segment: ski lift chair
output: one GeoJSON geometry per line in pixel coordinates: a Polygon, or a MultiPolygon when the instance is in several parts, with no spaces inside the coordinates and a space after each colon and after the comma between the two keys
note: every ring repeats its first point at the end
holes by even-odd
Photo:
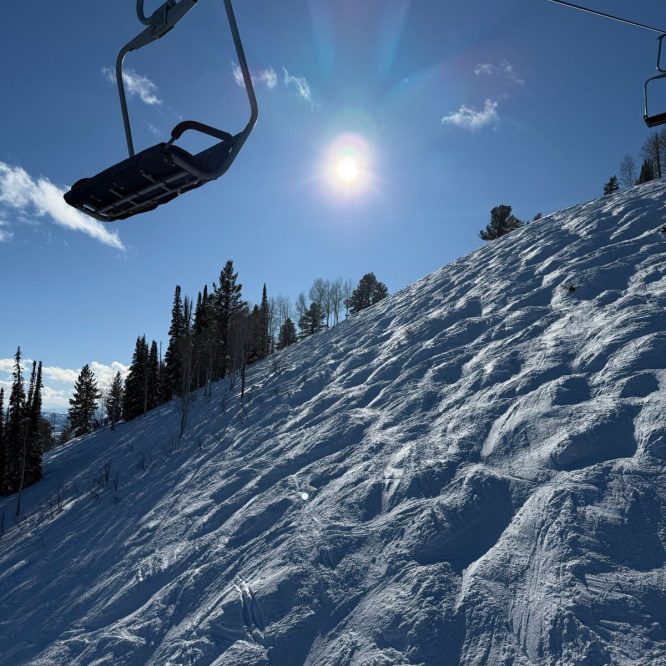
{"type": "Polygon", "coordinates": [[[256,123],[258,112],[257,102],[232,7],[231,0],[223,0],[251,109],[250,119],[244,129],[235,135],[196,121],[184,121],[175,126],[168,141],[160,143],[135,154],[123,79],[123,62],[126,55],[164,36],[196,5],[197,0],[168,0],[149,17],[144,14],[144,0],[137,0],[137,14],[140,21],[148,27],[121,49],[116,62],[116,75],[129,157],[121,162],[92,177],[78,180],[64,196],[67,203],[95,219],[105,222],[125,219],[131,216],[150,211],[186,192],[222,176],[230,167],[256,123]],[[194,155],[174,143],[188,130],[197,131],[219,140],[216,144],[194,155]]]}
{"type": "Polygon", "coordinates": [[[650,128],[666,124],[666,112],[659,113],[654,115],[650,115],[648,104],[648,85],[653,81],[666,78],[666,69],[661,67],[661,60],[663,41],[666,36],[666,34],[661,34],[658,39],[659,43],[657,59],[657,69],[660,73],[648,79],[645,84],[644,89],[645,110],[644,115],[645,124],[650,128]]]}

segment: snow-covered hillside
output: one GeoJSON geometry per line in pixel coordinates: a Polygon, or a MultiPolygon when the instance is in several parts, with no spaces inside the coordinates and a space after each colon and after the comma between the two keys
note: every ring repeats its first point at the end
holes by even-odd
{"type": "Polygon", "coordinates": [[[656,183],[558,213],[481,248],[340,325],[252,368],[244,411],[225,381],[194,402],[186,436],[178,442],[178,411],[173,405],[74,443],[47,456],[45,480],[25,493],[28,517],[17,527],[11,520],[16,498],[4,500],[6,534],[0,540],[0,663],[5,664],[200,664],[258,666],[557,664],[665,664],[666,655],[666,234],[660,231],[666,214],[666,184],[656,183]]]}

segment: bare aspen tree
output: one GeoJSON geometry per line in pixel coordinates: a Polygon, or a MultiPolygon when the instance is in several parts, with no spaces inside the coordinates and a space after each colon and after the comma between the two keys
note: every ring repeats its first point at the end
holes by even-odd
{"type": "Polygon", "coordinates": [[[625,154],[620,163],[620,176],[623,186],[627,188],[631,187],[636,184],[637,178],[637,171],[636,164],[633,158],[630,154],[625,154]]]}
{"type": "Polygon", "coordinates": [[[334,320],[334,325],[338,325],[344,298],[344,283],[342,278],[338,277],[330,283],[330,288],[329,292],[330,296],[330,305],[334,320]]]}
{"type": "Polygon", "coordinates": [[[345,317],[348,317],[350,308],[349,301],[354,290],[354,285],[351,279],[346,279],[343,285],[343,296],[345,308],[345,317]]]}
{"type": "Polygon", "coordinates": [[[320,277],[315,279],[313,284],[309,291],[309,296],[312,303],[316,303],[320,308],[322,313],[326,316],[326,326],[329,326],[330,313],[329,294],[329,285],[328,281],[320,277]]]}
{"type": "Polygon", "coordinates": [[[305,295],[302,291],[298,296],[296,303],[296,313],[298,321],[300,321],[308,310],[308,305],[307,300],[305,295]]]}
{"type": "Polygon", "coordinates": [[[644,158],[652,163],[655,178],[661,178],[662,174],[662,166],[664,166],[664,157],[666,157],[666,152],[664,149],[664,138],[659,134],[655,132],[646,139],[642,147],[641,152],[644,158]]]}

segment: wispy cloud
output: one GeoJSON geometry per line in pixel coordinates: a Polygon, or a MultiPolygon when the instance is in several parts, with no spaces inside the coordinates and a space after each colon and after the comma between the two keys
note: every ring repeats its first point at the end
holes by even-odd
{"type": "MultiPolygon", "coordinates": [[[[255,86],[260,85],[264,85],[267,89],[272,90],[277,86],[278,82],[277,72],[271,67],[259,70],[250,74],[252,82],[255,86]]],[[[237,85],[241,87],[245,87],[242,71],[239,65],[232,62],[232,75],[237,85]]]]}
{"type": "Polygon", "coordinates": [[[309,84],[305,77],[298,77],[290,75],[286,68],[283,67],[284,77],[284,83],[287,88],[292,88],[294,91],[296,96],[309,104],[312,109],[315,105],[309,84]]]}
{"type": "Polygon", "coordinates": [[[512,82],[522,86],[525,85],[525,81],[516,71],[514,66],[507,60],[502,60],[499,64],[487,63],[483,63],[476,65],[474,72],[476,76],[489,76],[500,75],[512,82]]]}
{"type": "Polygon", "coordinates": [[[500,119],[498,112],[498,103],[490,99],[486,99],[483,109],[477,109],[463,105],[457,110],[446,115],[441,119],[441,123],[454,126],[472,131],[476,131],[490,125],[496,125],[500,119]]]}
{"type": "Polygon", "coordinates": [[[7,229],[8,223],[0,217],[0,242],[8,242],[13,237],[13,233],[7,229]]]}
{"type": "MultiPolygon", "coordinates": [[[[162,100],[159,95],[159,90],[156,84],[147,77],[142,75],[131,69],[127,69],[123,71],[123,80],[127,94],[130,98],[136,96],[143,102],[148,105],[153,106],[162,104],[162,100]]],[[[109,68],[103,68],[102,73],[109,82],[115,84],[116,80],[115,72],[109,68]]]]}
{"type": "MultiPolygon", "coordinates": [[[[282,67],[283,73],[282,84],[284,88],[292,91],[295,96],[309,104],[312,110],[316,107],[310,85],[305,77],[298,77],[291,75],[285,67],[282,67]]],[[[280,83],[278,76],[273,67],[250,72],[252,81],[255,86],[263,85],[269,90],[273,90],[277,88],[280,83]]],[[[238,86],[244,87],[244,81],[241,69],[237,63],[232,62],[232,73],[234,80],[238,86]]]]}
{"type": "Polygon", "coordinates": [[[32,214],[41,217],[47,217],[57,224],[71,230],[81,232],[108,246],[121,250],[125,248],[117,233],[108,231],[100,222],[92,219],[66,204],[63,198],[64,190],[56,186],[44,177],[33,179],[23,168],[0,162],[0,208],[11,209],[19,213],[19,218],[32,214]]]}

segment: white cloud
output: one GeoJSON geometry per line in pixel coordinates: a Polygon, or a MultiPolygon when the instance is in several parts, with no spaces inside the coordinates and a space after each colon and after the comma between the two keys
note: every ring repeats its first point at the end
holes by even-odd
{"type": "MultiPolygon", "coordinates": [[[[44,366],[42,370],[44,383],[43,396],[43,409],[44,413],[52,411],[66,411],[69,407],[69,398],[72,394],[74,383],[80,374],[80,369],[72,369],[49,366],[44,366]]],[[[109,365],[93,361],[89,365],[95,376],[100,389],[107,388],[118,371],[124,379],[130,369],[122,363],[115,361],[109,365]]],[[[6,400],[11,389],[11,377],[14,366],[14,358],[0,359],[0,374],[6,377],[0,377],[0,387],[5,388],[6,400]]],[[[27,375],[32,365],[32,359],[22,359],[22,365],[25,383],[30,379],[27,375]]]]}
{"type": "Polygon", "coordinates": [[[45,379],[60,383],[69,383],[73,384],[77,379],[79,372],[78,370],[65,369],[51,366],[43,367],[43,375],[45,379]]]}
{"type": "Polygon", "coordinates": [[[287,88],[293,88],[297,97],[308,103],[313,110],[315,106],[311,90],[308,82],[305,77],[297,77],[290,75],[286,68],[283,67],[284,75],[284,83],[287,88]]]}
{"type": "Polygon", "coordinates": [[[452,125],[472,131],[476,131],[489,125],[493,125],[499,123],[498,102],[488,99],[484,102],[484,108],[479,110],[463,105],[456,111],[443,116],[441,120],[442,124],[452,125]]]}
{"type": "MultiPolygon", "coordinates": [[[[298,77],[290,75],[286,68],[282,67],[284,74],[282,82],[285,88],[293,90],[295,96],[308,103],[313,110],[316,106],[309,83],[305,77],[298,77]]],[[[253,85],[264,85],[267,89],[272,90],[276,88],[279,84],[278,75],[272,67],[251,73],[253,85]]],[[[242,72],[238,64],[232,62],[232,73],[234,80],[238,86],[244,87],[244,81],[242,72]]]]}
{"type": "Polygon", "coordinates": [[[496,70],[496,66],[492,64],[478,64],[475,68],[474,72],[476,76],[483,75],[492,75],[496,70]]]}
{"type": "Polygon", "coordinates": [[[64,190],[57,187],[46,178],[33,179],[23,168],[0,162],[0,207],[12,209],[22,214],[32,213],[40,217],[47,216],[55,223],[74,231],[79,231],[107,245],[122,250],[126,249],[116,232],[111,232],[100,222],[92,219],[67,204],[63,198],[64,190]]]}
{"type": "Polygon", "coordinates": [[[485,63],[476,65],[474,72],[476,76],[492,76],[498,74],[502,75],[507,79],[519,85],[525,85],[525,81],[516,71],[514,66],[507,60],[502,60],[499,64],[485,63]]]}
{"type": "Polygon", "coordinates": [[[112,381],[117,373],[119,372],[123,378],[128,374],[129,367],[119,362],[115,361],[110,365],[103,364],[93,361],[90,365],[90,367],[98,381],[98,385],[102,388],[107,387],[112,381]]]}
{"type": "MultiPolygon", "coordinates": [[[[251,74],[251,80],[254,85],[264,85],[267,89],[272,90],[277,86],[278,80],[277,74],[273,68],[269,66],[269,68],[259,70],[251,74]]],[[[238,86],[243,87],[245,86],[242,71],[239,65],[232,62],[232,73],[234,80],[238,86]]]]}
{"type": "MultiPolygon", "coordinates": [[[[123,81],[125,86],[126,92],[129,97],[137,96],[144,103],[151,106],[162,104],[162,100],[159,95],[159,90],[156,84],[147,77],[142,75],[131,69],[127,69],[123,71],[123,81]]],[[[115,84],[116,80],[115,72],[109,68],[103,68],[102,73],[109,82],[115,84]]]]}

